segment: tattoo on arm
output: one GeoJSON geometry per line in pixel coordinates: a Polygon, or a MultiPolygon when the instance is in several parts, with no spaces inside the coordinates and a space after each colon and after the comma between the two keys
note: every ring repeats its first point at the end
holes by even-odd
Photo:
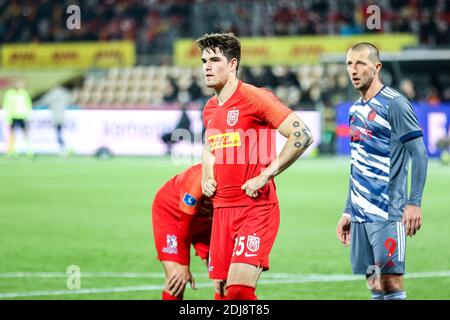
{"type": "Polygon", "coordinates": [[[305,143],[309,146],[311,143],[312,145],[313,140],[310,130],[307,128],[305,128],[302,130],[304,134],[306,137],[307,142],[305,143]]]}
{"type": "Polygon", "coordinates": [[[294,144],[295,147],[301,149],[305,149],[312,144],[313,140],[312,134],[311,133],[309,129],[306,125],[301,125],[299,121],[295,121],[292,123],[293,127],[298,128],[300,128],[293,132],[293,136],[296,138],[294,144]]]}
{"type": "Polygon", "coordinates": [[[293,136],[295,137],[294,147],[298,148],[299,149],[303,149],[303,150],[307,148],[312,144],[314,140],[312,135],[311,132],[308,127],[304,124],[300,124],[299,120],[294,122],[292,122],[292,126],[299,129],[297,129],[293,132],[293,136]]]}

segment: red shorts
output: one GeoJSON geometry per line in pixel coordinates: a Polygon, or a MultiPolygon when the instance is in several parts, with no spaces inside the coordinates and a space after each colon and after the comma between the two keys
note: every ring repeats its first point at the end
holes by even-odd
{"type": "Polygon", "coordinates": [[[269,255],[273,245],[279,228],[280,218],[280,212],[278,203],[269,205],[257,206],[233,207],[215,208],[214,213],[211,240],[209,267],[209,277],[212,279],[223,280],[227,279],[229,267],[231,263],[244,263],[262,267],[264,271],[269,269],[269,255]]]}
{"type": "MultiPolygon", "coordinates": [[[[155,201],[152,210],[153,229],[154,239],[157,252],[157,258],[161,261],[171,261],[181,263],[179,255],[178,257],[177,242],[181,228],[179,218],[174,214],[170,212],[162,205],[155,201]]],[[[195,250],[196,255],[203,259],[208,259],[210,239],[212,226],[212,220],[209,218],[195,216],[192,222],[192,244],[195,250]]]]}

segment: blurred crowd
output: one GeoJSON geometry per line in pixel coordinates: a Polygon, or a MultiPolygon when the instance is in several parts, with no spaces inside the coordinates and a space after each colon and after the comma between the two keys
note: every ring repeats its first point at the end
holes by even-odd
{"type": "Polygon", "coordinates": [[[239,36],[266,36],[277,35],[356,34],[368,32],[411,32],[419,35],[421,45],[450,45],[450,0],[380,0],[375,3],[381,8],[382,30],[368,30],[364,22],[369,15],[365,9],[375,1],[355,0],[329,1],[323,0],[127,0],[82,0],[78,1],[64,0],[0,0],[0,43],[13,43],[86,40],[113,40],[124,39],[135,40],[139,54],[171,54],[173,41],[181,37],[197,38],[207,30],[211,32],[216,31],[232,31],[239,36]],[[74,3],[79,5],[81,12],[81,29],[69,31],[66,27],[66,20],[69,16],[65,9],[74,3]]]}
{"type": "MultiPolygon", "coordinates": [[[[73,91],[77,103],[84,106],[95,108],[124,108],[128,105],[132,108],[159,108],[163,105],[166,107],[190,104],[201,106],[213,95],[213,91],[205,87],[201,68],[190,68],[174,66],[138,66],[129,68],[112,68],[105,71],[93,70],[88,73],[82,85],[73,91]]],[[[238,77],[245,82],[272,90],[280,100],[293,109],[300,110],[319,110],[334,109],[337,104],[347,101],[352,101],[358,98],[358,92],[351,87],[345,64],[331,64],[303,65],[293,67],[277,66],[259,66],[255,67],[241,66],[238,72],[238,77]]],[[[392,86],[401,92],[412,101],[423,102],[432,105],[450,101],[450,75],[446,73],[433,74],[429,77],[421,77],[412,75],[409,79],[407,70],[403,72],[404,77],[397,79],[387,64],[380,73],[384,84],[392,86]]]]}
{"type": "MultiPolygon", "coordinates": [[[[338,34],[344,35],[371,32],[411,32],[419,35],[420,43],[429,47],[450,45],[450,34],[448,27],[450,20],[450,0],[380,0],[375,2],[382,10],[382,30],[367,30],[364,22],[369,14],[365,11],[374,1],[356,0],[328,1],[324,0],[105,0],[81,0],[76,2],[69,0],[0,0],[0,42],[5,43],[18,43],[87,40],[110,40],[127,39],[136,41],[138,54],[159,54],[171,56],[174,40],[183,37],[197,37],[207,31],[232,31],[239,36],[338,34]],[[81,8],[81,29],[69,30],[66,26],[66,20],[70,14],[65,9],[75,3],[81,8]]],[[[175,69],[169,72],[150,67],[146,69],[127,70],[120,76],[116,70],[112,70],[106,80],[87,79],[84,87],[76,93],[79,101],[94,104],[122,104],[126,102],[147,104],[164,102],[204,100],[210,93],[203,88],[201,76],[194,71],[180,72],[175,69]]],[[[271,88],[287,104],[294,108],[317,109],[351,99],[346,72],[320,66],[301,66],[294,68],[261,66],[252,68],[242,67],[241,78],[250,83],[271,88]]],[[[412,100],[436,102],[450,100],[449,79],[418,81],[421,75],[405,75],[402,80],[396,79],[393,84],[408,94],[412,100]]],[[[385,69],[385,81],[389,84],[394,79],[390,71],[385,69]]]]}

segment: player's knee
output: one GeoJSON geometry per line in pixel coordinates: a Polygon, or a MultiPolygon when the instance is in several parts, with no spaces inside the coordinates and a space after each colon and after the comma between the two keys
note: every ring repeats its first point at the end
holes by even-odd
{"type": "Polygon", "coordinates": [[[171,276],[175,270],[179,265],[177,262],[167,261],[161,261],[161,263],[162,263],[165,275],[165,284],[164,288],[168,290],[168,283],[171,276]]]}
{"type": "Polygon", "coordinates": [[[161,261],[161,262],[163,266],[166,277],[166,278],[170,277],[170,276],[173,272],[179,265],[179,263],[171,261],[161,261]]]}
{"type": "Polygon", "coordinates": [[[399,275],[383,275],[382,274],[381,279],[382,288],[385,293],[388,292],[394,292],[403,290],[403,277],[399,275]]]}
{"type": "Polygon", "coordinates": [[[227,280],[227,285],[242,285],[250,287],[256,287],[257,282],[260,275],[263,269],[261,267],[248,264],[244,263],[232,263],[230,266],[228,275],[227,280]]]}
{"type": "Polygon", "coordinates": [[[257,296],[255,294],[255,288],[249,286],[239,285],[229,285],[227,288],[227,292],[228,300],[257,300],[257,296]]]}

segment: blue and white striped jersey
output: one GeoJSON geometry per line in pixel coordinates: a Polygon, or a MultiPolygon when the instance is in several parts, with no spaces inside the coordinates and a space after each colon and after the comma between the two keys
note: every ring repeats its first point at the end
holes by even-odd
{"type": "Polygon", "coordinates": [[[409,101],[401,94],[392,88],[384,86],[375,96],[365,103],[360,99],[353,104],[349,111],[350,142],[351,156],[351,169],[349,194],[345,210],[346,213],[351,213],[352,221],[359,222],[382,221],[400,221],[407,202],[407,183],[409,154],[403,144],[408,141],[422,136],[422,132],[419,126],[417,118],[409,101]]]}

